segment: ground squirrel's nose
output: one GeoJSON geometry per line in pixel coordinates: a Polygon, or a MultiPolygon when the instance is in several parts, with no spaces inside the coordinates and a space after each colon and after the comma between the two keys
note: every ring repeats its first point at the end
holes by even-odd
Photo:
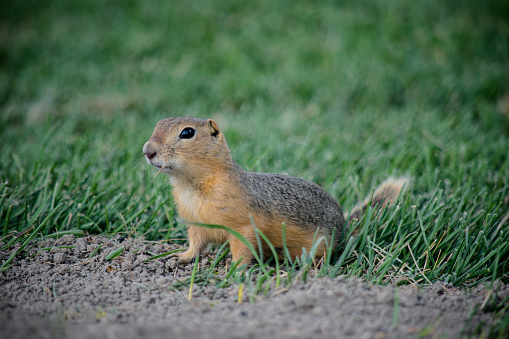
{"type": "Polygon", "coordinates": [[[144,145],[143,150],[143,152],[148,159],[153,159],[156,155],[157,153],[155,144],[149,141],[144,145]]]}

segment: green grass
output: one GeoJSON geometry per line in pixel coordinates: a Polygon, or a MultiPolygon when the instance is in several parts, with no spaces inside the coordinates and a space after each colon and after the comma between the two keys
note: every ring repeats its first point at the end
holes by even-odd
{"type": "MultiPolygon", "coordinates": [[[[359,238],[344,243],[345,251],[314,274],[360,276],[373,283],[430,283],[441,280],[468,287],[499,280],[509,283],[509,113],[503,102],[509,100],[509,8],[506,2],[491,0],[409,2],[400,0],[344,2],[260,1],[250,4],[234,1],[145,2],[141,1],[38,1],[9,1],[0,5],[0,132],[2,147],[0,166],[0,225],[4,244],[25,243],[63,232],[79,234],[133,234],[151,240],[169,239],[185,244],[185,227],[176,220],[168,179],[147,166],[140,150],[158,120],[167,116],[189,115],[216,119],[223,130],[237,162],[248,170],[286,173],[320,183],[347,211],[389,175],[412,175],[416,182],[398,207],[366,218],[359,238]]],[[[273,266],[261,271],[257,265],[243,276],[231,272],[229,283],[244,283],[246,293],[258,293],[275,280],[273,266]],[[248,285],[250,274],[264,276],[248,285]]],[[[288,263],[286,282],[315,270],[303,256],[300,271],[288,263]]],[[[195,287],[210,280],[201,280],[199,271],[194,278],[195,287]]]]}

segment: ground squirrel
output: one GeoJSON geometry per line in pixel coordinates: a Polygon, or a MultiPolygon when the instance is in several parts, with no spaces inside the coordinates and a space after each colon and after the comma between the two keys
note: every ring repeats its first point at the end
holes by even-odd
{"type": "MultiPolygon", "coordinates": [[[[227,226],[241,234],[257,249],[257,242],[253,224],[268,238],[275,248],[281,251],[283,247],[282,224],[286,225],[286,244],[291,258],[300,257],[304,247],[308,254],[315,238],[322,236],[330,240],[335,229],[334,242],[336,246],[344,233],[345,217],[339,204],[324,190],[314,183],[298,178],[280,174],[247,172],[234,161],[224,136],[215,121],[188,117],[171,117],[159,121],[150,139],[144,144],[143,151],[147,162],[170,176],[173,189],[173,195],[179,215],[188,223],[189,249],[178,255],[180,263],[188,263],[209,243],[223,243],[229,239],[231,253],[234,261],[242,259],[241,264],[252,262],[253,255],[243,243],[226,231],[201,227],[195,224],[211,224],[227,226]]],[[[383,207],[395,201],[408,182],[405,178],[386,181],[371,197],[353,209],[349,218],[360,218],[370,203],[383,207]]],[[[321,241],[316,255],[323,256],[325,249],[325,241],[321,241]]]]}

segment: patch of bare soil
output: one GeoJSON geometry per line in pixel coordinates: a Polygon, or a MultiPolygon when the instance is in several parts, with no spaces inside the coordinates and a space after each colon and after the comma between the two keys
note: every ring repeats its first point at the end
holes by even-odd
{"type": "MultiPolygon", "coordinates": [[[[464,292],[443,284],[435,284],[420,291],[412,287],[375,286],[363,283],[360,279],[311,279],[306,283],[298,282],[290,290],[272,289],[266,297],[257,296],[254,303],[246,302],[249,291],[244,291],[244,302],[237,303],[238,285],[220,289],[210,282],[205,288],[195,287],[191,303],[187,300],[188,289],[178,290],[178,282],[191,275],[193,265],[180,266],[172,259],[146,260],[151,256],[181,248],[177,245],[149,243],[134,239],[64,236],[58,240],[49,239],[41,242],[26,255],[15,259],[10,269],[0,275],[0,338],[134,338],[145,337],[156,338],[179,337],[208,338],[214,337],[233,338],[313,338],[320,337],[369,338],[458,337],[467,335],[480,324],[490,324],[493,319],[488,307],[474,313],[476,306],[482,305],[488,295],[485,286],[464,292]],[[122,246],[124,250],[122,255],[111,261],[106,260],[107,255],[122,246]],[[76,246],[73,248],[56,248],[56,246],[76,246]]],[[[500,298],[508,294],[509,288],[499,284],[497,292],[500,298]]],[[[10,253],[0,251],[0,262],[6,260],[10,253]]],[[[199,265],[206,265],[208,258],[206,254],[199,265]]],[[[228,259],[220,264],[224,268],[228,263],[228,259]]]]}

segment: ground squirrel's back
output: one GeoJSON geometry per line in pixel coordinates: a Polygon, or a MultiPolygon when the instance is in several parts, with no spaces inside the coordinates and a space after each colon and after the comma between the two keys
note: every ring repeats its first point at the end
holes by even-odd
{"type": "Polygon", "coordinates": [[[343,213],[340,206],[329,194],[316,184],[302,179],[285,175],[270,173],[259,173],[247,172],[242,183],[249,194],[250,207],[257,213],[261,213],[282,223],[295,225],[308,232],[315,232],[318,227],[324,236],[332,236],[332,230],[336,229],[336,241],[340,237],[344,223],[343,213]]]}
{"type": "MultiPolygon", "coordinates": [[[[317,185],[306,180],[279,174],[246,172],[234,162],[224,136],[215,121],[186,117],[162,119],[157,125],[152,136],[142,149],[149,163],[170,176],[173,188],[173,196],[179,213],[188,223],[189,249],[185,252],[178,255],[181,262],[187,262],[194,258],[209,242],[221,243],[229,239],[233,260],[243,259],[242,263],[249,263],[254,256],[241,241],[226,231],[201,227],[196,224],[216,224],[226,226],[238,232],[257,248],[254,226],[263,232],[278,251],[286,244],[288,251],[293,258],[301,255],[303,247],[309,253],[314,241],[323,236],[329,243],[334,232],[336,244],[343,234],[345,221],[341,207],[330,195],[317,185]],[[285,224],[286,239],[283,239],[282,223],[285,224]]],[[[396,187],[390,183],[386,183],[371,202],[394,202],[404,185],[396,187]]],[[[356,209],[356,218],[362,214],[369,202],[367,200],[362,206],[356,209]]],[[[325,240],[319,244],[317,255],[322,256],[325,251],[325,240]]],[[[265,244],[264,251],[269,250],[265,244]]]]}

